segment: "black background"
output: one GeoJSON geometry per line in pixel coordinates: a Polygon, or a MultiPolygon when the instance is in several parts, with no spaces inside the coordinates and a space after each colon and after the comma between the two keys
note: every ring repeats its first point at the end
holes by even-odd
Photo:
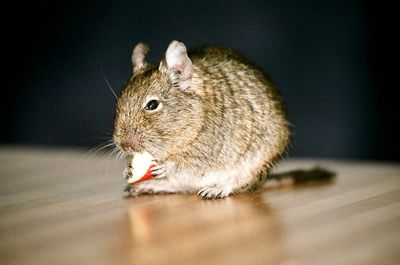
{"type": "Polygon", "coordinates": [[[106,142],[112,135],[115,99],[107,85],[106,78],[118,95],[131,72],[130,53],[135,43],[143,41],[151,45],[149,60],[159,60],[169,42],[175,39],[182,41],[190,48],[205,44],[220,44],[240,51],[267,72],[278,86],[287,103],[290,119],[294,128],[294,141],[289,154],[293,156],[313,156],[360,159],[400,160],[397,128],[398,112],[394,70],[399,68],[394,61],[396,32],[394,24],[394,7],[361,1],[143,1],[45,1],[17,2],[3,6],[3,79],[1,101],[1,143],[8,144],[61,145],[94,146],[106,142]]]}

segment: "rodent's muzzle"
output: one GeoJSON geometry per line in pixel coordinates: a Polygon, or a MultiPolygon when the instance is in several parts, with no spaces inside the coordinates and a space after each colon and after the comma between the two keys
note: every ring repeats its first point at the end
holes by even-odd
{"type": "Polygon", "coordinates": [[[139,152],[143,151],[143,148],[141,142],[140,136],[136,134],[132,133],[125,137],[118,143],[117,144],[124,152],[129,153],[139,152]]]}

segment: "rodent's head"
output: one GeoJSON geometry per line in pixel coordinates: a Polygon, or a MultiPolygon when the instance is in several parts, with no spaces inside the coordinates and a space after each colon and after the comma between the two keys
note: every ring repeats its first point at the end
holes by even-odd
{"type": "Polygon", "coordinates": [[[133,75],[117,101],[114,136],[114,144],[127,155],[145,150],[149,152],[158,160],[163,160],[169,155],[183,151],[188,144],[195,139],[200,129],[203,112],[201,101],[189,88],[191,84],[193,72],[192,63],[187,54],[185,44],[173,40],[168,47],[164,59],[158,64],[147,64],[144,59],[149,49],[147,45],[140,43],[135,46],[132,56],[133,68],[133,75]]]}

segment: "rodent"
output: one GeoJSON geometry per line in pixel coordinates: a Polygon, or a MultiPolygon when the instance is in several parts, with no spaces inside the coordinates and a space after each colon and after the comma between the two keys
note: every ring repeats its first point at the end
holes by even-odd
{"type": "Polygon", "coordinates": [[[199,48],[188,53],[186,47],[182,42],[172,41],[169,45],[162,60],[157,63],[147,63],[144,59],[150,48],[145,44],[140,42],[134,47],[132,56],[133,74],[117,101],[115,118],[114,143],[128,159],[136,152],[149,151],[159,163],[153,179],[130,186],[125,189],[133,194],[150,193],[195,193],[206,198],[222,198],[233,194],[252,190],[263,184],[275,163],[286,153],[290,140],[290,125],[287,118],[283,101],[277,90],[265,73],[238,53],[227,48],[210,46],[199,48]]]}

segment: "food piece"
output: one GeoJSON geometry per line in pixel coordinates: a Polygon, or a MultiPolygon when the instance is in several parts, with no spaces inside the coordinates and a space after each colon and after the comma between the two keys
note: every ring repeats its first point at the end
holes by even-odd
{"type": "Polygon", "coordinates": [[[152,171],[151,173],[151,168],[156,165],[154,158],[151,154],[145,151],[141,153],[136,153],[133,157],[132,161],[131,161],[130,166],[132,169],[131,171],[131,175],[128,180],[127,180],[129,184],[135,183],[147,180],[153,178],[152,171]]]}

